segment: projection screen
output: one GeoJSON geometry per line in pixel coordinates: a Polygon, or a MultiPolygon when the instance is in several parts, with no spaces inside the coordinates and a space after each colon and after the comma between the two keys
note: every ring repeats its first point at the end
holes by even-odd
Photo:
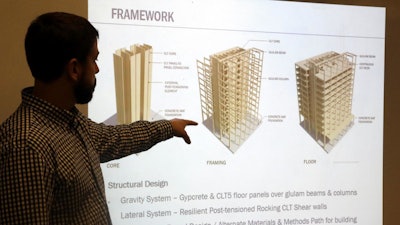
{"type": "Polygon", "coordinates": [[[167,1],[89,0],[89,19],[100,32],[97,84],[93,99],[89,105],[89,117],[95,121],[113,125],[130,123],[137,120],[152,120],[182,118],[196,120],[200,125],[186,129],[193,140],[189,146],[182,139],[174,138],[158,144],[148,151],[102,164],[109,209],[114,224],[217,225],[352,224],[375,225],[382,224],[383,109],[384,79],[385,8],[281,1],[249,0],[177,0],[167,1]]]}

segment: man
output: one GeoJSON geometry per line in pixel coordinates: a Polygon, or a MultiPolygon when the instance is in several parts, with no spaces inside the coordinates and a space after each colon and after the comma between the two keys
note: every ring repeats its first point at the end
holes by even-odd
{"type": "Polygon", "coordinates": [[[86,224],[111,224],[106,201],[104,183],[99,163],[105,162],[149,149],[154,145],[175,136],[182,137],[188,145],[191,141],[185,130],[186,125],[197,125],[194,121],[177,119],[151,122],[139,121],[129,125],[110,126],[95,123],[83,115],[75,108],[75,104],[82,104],[90,102],[96,83],[95,75],[100,71],[95,61],[99,53],[97,47],[98,32],[86,19],[72,14],[56,12],[44,14],[33,21],[29,27],[25,39],[26,57],[34,79],[34,86],[22,90],[22,102],[14,114],[0,126],[0,224],[86,224]]]}

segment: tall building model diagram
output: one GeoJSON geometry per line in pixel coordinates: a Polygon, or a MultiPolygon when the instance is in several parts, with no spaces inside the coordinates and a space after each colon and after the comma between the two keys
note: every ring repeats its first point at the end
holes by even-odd
{"type": "Polygon", "coordinates": [[[263,51],[255,48],[247,49],[236,47],[212,55],[208,58],[204,58],[203,62],[198,60],[197,65],[200,96],[203,123],[230,151],[235,152],[258,126],[261,122],[259,112],[260,89],[263,61],[263,51]]]}
{"type": "Polygon", "coordinates": [[[347,53],[340,54],[335,52],[327,52],[311,58],[295,63],[298,103],[300,124],[318,143],[328,153],[337,142],[347,131],[353,124],[352,104],[356,59],[355,54],[347,53]]]}
{"type": "Polygon", "coordinates": [[[150,83],[152,78],[152,68],[150,63],[152,60],[152,47],[145,44],[141,45],[137,44],[131,46],[130,50],[122,49],[117,50],[114,54],[114,65],[115,85],[117,109],[117,120],[119,124],[127,124],[139,120],[149,120],[151,113],[151,87],[150,83]]]}

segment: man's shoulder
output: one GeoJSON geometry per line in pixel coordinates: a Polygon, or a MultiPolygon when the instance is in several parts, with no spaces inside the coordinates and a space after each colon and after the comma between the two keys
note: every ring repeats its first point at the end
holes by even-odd
{"type": "Polygon", "coordinates": [[[42,162],[47,162],[50,167],[54,168],[53,160],[54,158],[52,150],[52,136],[45,133],[49,129],[44,117],[28,107],[19,106],[17,110],[0,125],[0,163],[3,164],[13,162],[13,160],[24,159],[39,159],[44,161],[42,162]]]}
{"type": "Polygon", "coordinates": [[[25,125],[26,117],[28,116],[26,112],[21,105],[5,120],[5,121],[0,124],[0,130],[1,134],[8,133],[8,134],[14,132],[12,131],[18,130],[17,128],[25,125]]]}
{"type": "Polygon", "coordinates": [[[20,105],[15,112],[8,117],[0,126],[0,134],[1,140],[0,142],[2,146],[11,145],[15,148],[16,147],[22,147],[18,145],[26,145],[30,138],[43,138],[40,131],[43,128],[39,128],[47,125],[43,118],[28,107],[20,105]]]}
{"type": "MultiPolygon", "coordinates": [[[[53,146],[58,135],[55,135],[48,130],[53,130],[52,125],[48,119],[36,111],[29,107],[20,106],[9,118],[0,125],[0,150],[1,156],[5,156],[13,152],[20,152],[31,151],[32,154],[38,154],[43,159],[48,162],[52,162],[53,156],[53,146]]],[[[0,157],[0,163],[7,158],[0,157]]]]}

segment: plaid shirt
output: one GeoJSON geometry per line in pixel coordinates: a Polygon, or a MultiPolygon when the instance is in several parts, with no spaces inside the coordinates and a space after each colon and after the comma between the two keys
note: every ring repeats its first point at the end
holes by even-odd
{"type": "Polygon", "coordinates": [[[94,224],[99,225],[111,223],[106,200],[104,184],[100,163],[105,162],[149,149],[154,145],[173,136],[172,126],[169,121],[164,120],[153,122],[140,121],[129,125],[109,126],[93,122],[83,115],[75,108],[70,111],[62,110],[32,95],[32,87],[22,90],[22,103],[13,115],[0,126],[0,224],[76,224],[83,225],[94,224]]]}

